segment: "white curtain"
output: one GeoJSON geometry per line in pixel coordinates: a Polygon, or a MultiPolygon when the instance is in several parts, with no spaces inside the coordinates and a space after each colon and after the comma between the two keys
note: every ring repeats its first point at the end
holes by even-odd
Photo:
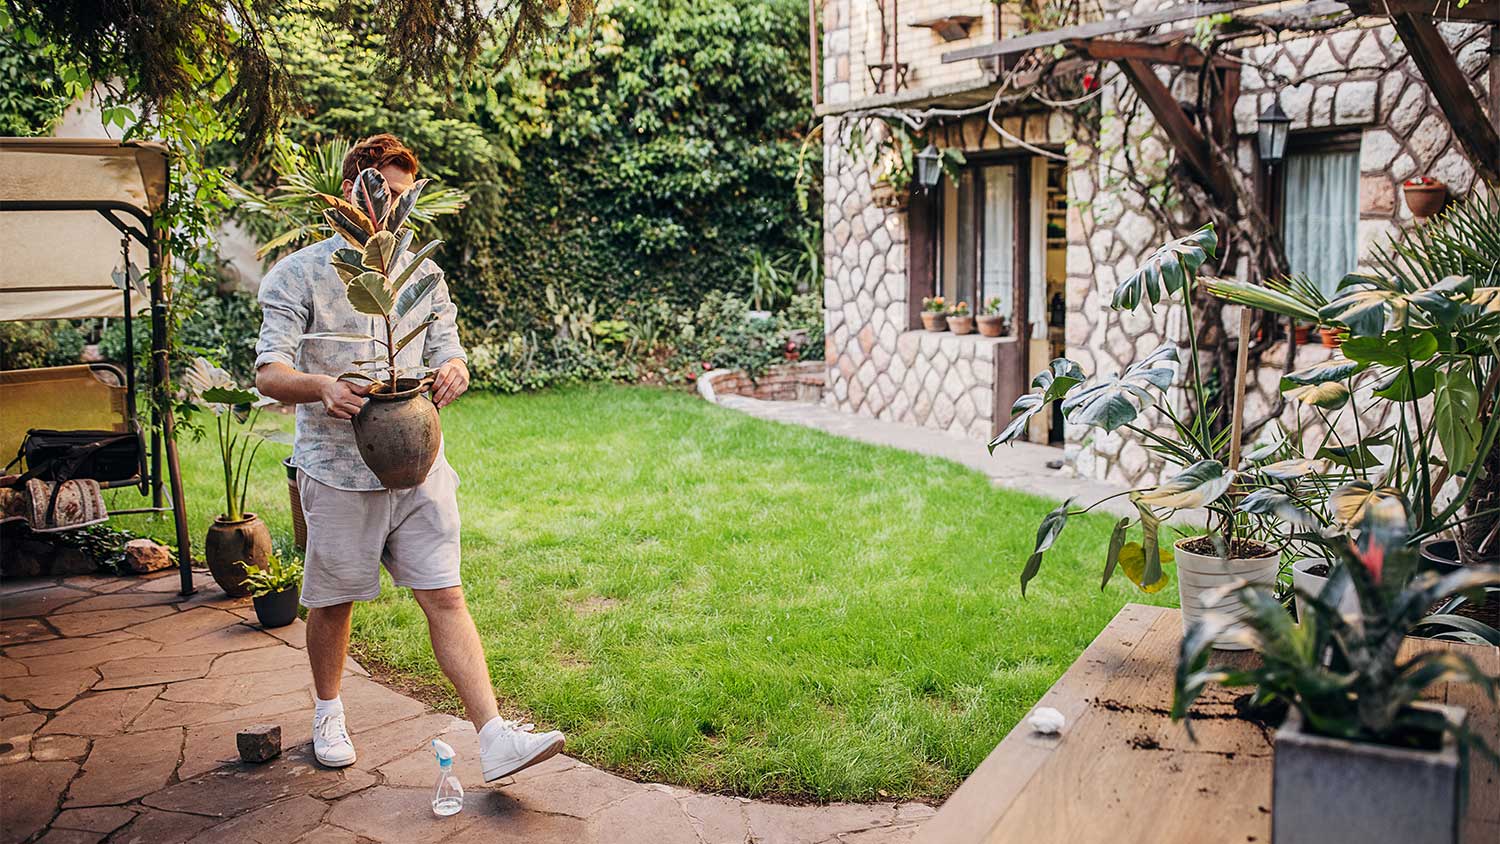
{"type": "Polygon", "coordinates": [[[977,313],[991,297],[998,297],[1002,303],[1001,312],[1014,321],[1014,191],[1015,165],[1001,165],[984,167],[984,194],[982,274],[980,290],[973,305],[977,313]]]}
{"type": "Polygon", "coordinates": [[[1358,258],[1359,159],[1356,151],[1288,155],[1286,162],[1283,207],[1283,237],[1287,256],[1292,274],[1305,274],[1331,296],[1341,278],[1356,269],[1358,258]]]}

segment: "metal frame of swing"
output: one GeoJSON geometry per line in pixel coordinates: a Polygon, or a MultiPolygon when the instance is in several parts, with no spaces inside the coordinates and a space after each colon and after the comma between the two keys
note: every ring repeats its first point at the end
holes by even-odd
{"type": "MultiPolygon", "coordinates": [[[[151,364],[148,372],[151,397],[151,431],[148,466],[143,482],[149,483],[152,506],[114,510],[109,515],[172,512],[175,525],[181,596],[194,593],[190,545],[180,467],[175,436],[175,421],[167,388],[169,373],[167,341],[167,305],[162,277],[163,249],[150,216],[132,204],[117,200],[8,200],[0,204],[0,212],[62,212],[95,211],[119,231],[126,242],[133,239],[146,248],[150,281],[151,339],[151,364]],[[164,500],[163,455],[170,484],[170,505],[164,500]],[[115,213],[127,214],[139,227],[133,226],[115,213]]],[[[123,288],[126,355],[127,420],[138,429],[137,386],[134,331],[127,245],[124,250],[127,258],[123,288]]],[[[11,292],[29,292],[31,288],[14,288],[11,292]]],[[[36,288],[41,292],[58,288],[36,288]]]]}

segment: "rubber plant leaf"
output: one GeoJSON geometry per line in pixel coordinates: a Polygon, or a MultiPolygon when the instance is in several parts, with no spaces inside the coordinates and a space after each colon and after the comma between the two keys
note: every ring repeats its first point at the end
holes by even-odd
{"type": "Polygon", "coordinates": [[[399,293],[410,278],[419,268],[443,243],[439,240],[434,240],[424,246],[414,254],[401,271],[392,279],[391,288],[394,293],[399,293]]]}
{"type": "Polygon", "coordinates": [[[320,192],[319,196],[329,207],[324,210],[324,216],[334,230],[350,243],[361,247],[371,234],[376,230],[374,224],[355,206],[342,198],[320,192]]]}
{"type": "Polygon", "coordinates": [[[1266,515],[1273,516],[1295,527],[1302,528],[1310,528],[1317,525],[1317,518],[1288,494],[1282,491],[1270,488],[1259,488],[1246,495],[1236,508],[1237,511],[1256,515],[1266,515]]]}
{"type": "Polygon", "coordinates": [[[433,323],[440,319],[436,313],[432,313],[427,316],[419,325],[398,340],[395,345],[395,352],[399,353],[403,349],[411,342],[423,333],[433,323]]]}
{"type": "Polygon", "coordinates": [[[379,231],[372,235],[364,245],[361,264],[373,271],[383,274],[388,274],[393,267],[397,251],[397,237],[389,231],[379,231]]]}
{"type": "Polygon", "coordinates": [[[1096,384],[1074,390],[1059,406],[1068,422],[1102,428],[1108,432],[1132,422],[1143,412],[1155,403],[1158,393],[1168,388],[1177,374],[1174,365],[1178,359],[1176,347],[1169,344],[1159,348],[1144,359],[1133,364],[1121,375],[1109,377],[1096,384]]]}
{"type": "Polygon", "coordinates": [[[1196,462],[1150,491],[1139,495],[1138,501],[1152,507],[1176,509],[1192,509],[1206,506],[1217,500],[1229,489],[1235,473],[1228,470],[1219,460],[1205,459],[1196,462]]]}
{"type": "Polygon", "coordinates": [[[1021,591],[1024,598],[1027,585],[1039,571],[1043,555],[1053,544],[1067,522],[1072,504],[1071,497],[1046,515],[1038,527],[1034,551],[1025,564],[1020,579],[1021,591]]]}
{"type": "Polygon", "coordinates": [[[301,334],[299,339],[324,340],[339,342],[366,342],[378,340],[371,335],[365,334],[341,332],[315,332],[301,334]]]}
{"type": "Polygon", "coordinates": [[[1111,304],[1114,309],[1132,310],[1140,304],[1143,296],[1156,305],[1164,295],[1170,295],[1178,291],[1194,276],[1201,265],[1216,254],[1217,236],[1212,223],[1184,237],[1174,240],[1157,249],[1140,267],[1117,286],[1111,304]]]}
{"type": "Polygon", "coordinates": [[[347,285],[356,277],[368,270],[361,265],[352,264],[334,259],[329,263],[337,272],[342,282],[347,285]]]}
{"type": "Polygon", "coordinates": [[[406,254],[409,249],[414,236],[414,231],[409,228],[403,228],[396,232],[397,242],[395,251],[395,255],[397,259],[406,254]]]}
{"type": "Polygon", "coordinates": [[[399,197],[391,210],[386,222],[387,229],[394,230],[398,229],[405,223],[415,207],[424,188],[432,181],[424,178],[417,181],[399,197]]]}
{"type": "Polygon", "coordinates": [[[1125,542],[1128,529],[1132,521],[1131,517],[1122,517],[1115,525],[1107,548],[1106,561],[1099,589],[1103,591],[1107,585],[1119,561],[1120,555],[1125,542]]]}
{"type": "Polygon", "coordinates": [[[386,223],[391,203],[390,191],[385,179],[376,168],[364,168],[355,179],[350,193],[354,205],[372,222],[374,231],[379,231],[387,228],[386,223]]]}
{"type": "MultiPolygon", "coordinates": [[[[362,250],[348,247],[340,247],[334,251],[332,259],[353,265],[362,266],[363,254],[362,250]]],[[[370,267],[364,267],[364,269],[375,269],[370,267]]]]}
{"type": "Polygon", "coordinates": [[[1447,463],[1452,471],[1466,474],[1477,455],[1482,429],[1480,418],[1480,395],[1469,373],[1468,364],[1461,364],[1448,371],[1436,372],[1432,407],[1433,423],[1447,463]]]}
{"type": "Polygon", "coordinates": [[[374,271],[361,274],[349,282],[346,289],[348,300],[356,311],[369,315],[385,317],[391,313],[392,305],[392,298],[387,285],[385,276],[374,271]]]}
{"type": "Polygon", "coordinates": [[[434,271],[428,273],[409,285],[403,288],[395,304],[395,315],[399,318],[403,318],[424,298],[432,292],[441,278],[441,272],[434,271]]]}

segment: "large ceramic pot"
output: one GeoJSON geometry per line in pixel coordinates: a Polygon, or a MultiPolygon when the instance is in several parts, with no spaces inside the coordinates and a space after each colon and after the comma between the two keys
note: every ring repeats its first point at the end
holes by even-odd
{"type": "Polygon", "coordinates": [[[281,591],[253,598],[253,605],[258,619],[262,627],[271,628],[286,626],[296,619],[299,596],[299,591],[295,586],[281,591]]]}
{"type": "Polygon", "coordinates": [[[360,454],[366,464],[387,489],[402,489],[416,487],[426,479],[441,446],[441,432],[437,408],[425,393],[427,382],[417,379],[399,378],[396,393],[372,391],[362,409],[353,419],[353,427],[360,454]]]}
{"type": "MultiPolygon", "coordinates": [[[[1231,594],[1221,595],[1216,601],[1211,595],[1223,587],[1241,581],[1274,586],[1279,569],[1279,554],[1268,548],[1266,554],[1250,558],[1227,559],[1190,550],[1185,546],[1197,544],[1203,538],[1195,536],[1182,538],[1174,545],[1182,619],[1185,629],[1211,611],[1239,618],[1244,617],[1248,611],[1237,597],[1231,594]]],[[[1239,627],[1235,625],[1215,642],[1214,648],[1226,650],[1243,650],[1249,647],[1232,640],[1239,627]]]]}
{"type": "Polygon", "coordinates": [[[248,596],[251,592],[244,582],[246,572],[241,563],[263,569],[267,566],[267,555],[272,552],[272,540],[267,526],[251,512],[242,519],[234,521],[216,518],[206,537],[204,553],[211,574],[216,582],[229,596],[238,598],[248,596]]]}
{"type": "MultiPolygon", "coordinates": [[[[1309,732],[1298,709],[1293,706],[1274,737],[1272,839],[1277,844],[1349,844],[1371,842],[1406,842],[1428,844],[1457,844],[1460,839],[1460,819],[1467,774],[1453,734],[1437,732],[1409,738],[1422,739],[1416,748],[1327,737],[1309,732]]],[[[1434,710],[1453,724],[1463,724],[1466,713],[1462,708],[1419,701],[1410,708],[1434,710]]]]}

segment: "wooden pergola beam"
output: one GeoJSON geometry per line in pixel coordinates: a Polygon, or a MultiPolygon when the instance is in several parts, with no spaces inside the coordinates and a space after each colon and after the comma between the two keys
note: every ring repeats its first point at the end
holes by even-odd
{"type": "Polygon", "coordinates": [[[1431,89],[1449,123],[1452,132],[1482,178],[1492,184],[1500,184],[1500,138],[1470,86],[1451,51],[1440,35],[1432,19],[1427,13],[1401,12],[1391,16],[1392,23],[1408,53],[1431,89]]]}
{"type": "MultiPolygon", "coordinates": [[[[1135,59],[1162,64],[1199,68],[1205,64],[1205,56],[1195,45],[1180,42],[1163,44],[1132,40],[1095,39],[1070,39],[1062,43],[1086,58],[1097,61],[1119,61],[1127,59],[1135,59]]],[[[1212,65],[1216,67],[1237,67],[1237,64],[1223,57],[1215,57],[1212,65]]]]}
{"type": "Polygon", "coordinates": [[[1457,0],[1346,0],[1345,5],[1355,14],[1375,16],[1393,16],[1407,14],[1424,17],[1441,22],[1458,21],[1500,23],[1500,0],[1470,0],[1462,6],[1457,0]]]}
{"type": "Polygon", "coordinates": [[[1234,197],[1229,175],[1211,151],[1208,142],[1192,123],[1169,89],[1157,77],[1145,59],[1127,58],[1118,62],[1120,68],[1179,154],[1198,179],[1222,201],[1234,197]]]}

